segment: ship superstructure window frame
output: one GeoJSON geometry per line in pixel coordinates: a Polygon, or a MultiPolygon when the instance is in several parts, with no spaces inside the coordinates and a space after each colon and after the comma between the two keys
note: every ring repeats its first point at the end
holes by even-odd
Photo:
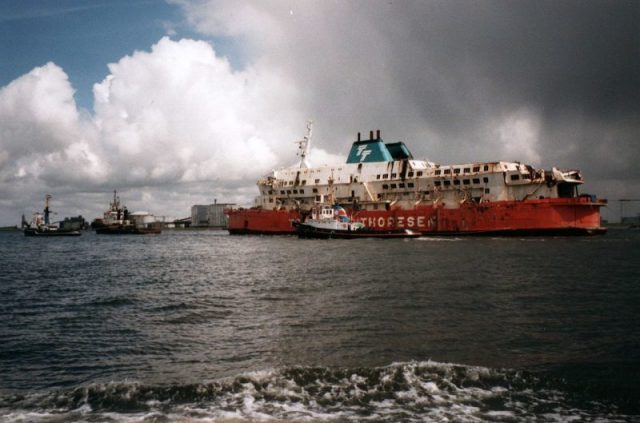
{"type": "Polygon", "coordinates": [[[468,179],[464,179],[463,181],[463,185],[470,185],[471,181],[468,179]]]}
{"type": "Polygon", "coordinates": [[[449,180],[444,180],[444,186],[447,187],[451,185],[451,181],[449,180]]]}
{"type": "Polygon", "coordinates": [[[478,178],[473,178],[473,184],[480,184],[480,179],[478,178]]]}
{"type": "Polygon", "coordinates": [[[388,179],[389,177],[389,175],[385,173],[385,174],[382,175],[383,180],[384,179],[388,179]]]}
{"type": "Polygon", "coordinates": [[[383,184],[382,187],[382,189],[388,189],[389,188],[388,184],[383,184]]]}
{"type": "Polygon", "coordinates": [[[437,180],[435,181],[434,182],[434,186],[438,187],[441,186],[441,181],[437,180]]]}
{"type": "Polygon", "coordinates": [[[460,185],[460,180],[456,179],[453,180],[453,185],[458,186],[460,185]]]}
{"type": "Polygon", "coordinates": [[[407,182],[407,187],[410,188],[414,188],[414,184],[413,182],[409,182],[408,184],[407,182]]]}
{"type": "Polygon", "coordinates": [[[414,176],[414,172],[413,171],[409,171],[411,172],[408,172],[408,177],[412,177],[414,176]]]}
{"type": "Polygon", "coordinates": [[[520,175],[518,174],[511,174],[510,176],[510,180],[513,181],[519,181],[520,179],[520,175]]]}
{"type": "Polygon", "coordinates": [[[487,177],[483,177],[483,182],[485,183],[489,183],[489,178],[487,177]]]}
{"type": "Polygon", "coordinates": [[[434,173],[436,175],[434,176],[439,176],[441,175],[441,171],[440,169],[436,169],[434,173]]]}
{"type": "Polygon", "coordinates": [[[488,165],[484,165],[484,171],[489,171],[489,166],[488,165]]]}
{"type": "Polygon", "coordinates": [[[315,179],[314,183],[317,184],[321,183],[320,182],[320,179],[315,179]]]}
{"type": "Polygon", "coordinates": [[[471,168],[464,168],[463,171],[463,173],[469,173],[471,172],[471,168]]]}
{"type": "Polygon", "coordinates": [[[480,172],[480,166],[474,166],[473,168],[473,172],[475,173],[480,172]]]}
{"type": "Polygon", "coordinates": [[[418,171],[417,174],[418,177],[420,177],[424,174],[423,173],[422,171],[418,171]]]}
{"type": "Polygon", "coordinates": [[[444,175],[450,175],[451,173],[451,169],[447,168],[448,169],[444,169],[444,175]]]}
{"type": "Polygon", "coordinates": [[[395,173],[391,173],[391,179],[393,179],[397,178],[397,174],[395,173]]]}

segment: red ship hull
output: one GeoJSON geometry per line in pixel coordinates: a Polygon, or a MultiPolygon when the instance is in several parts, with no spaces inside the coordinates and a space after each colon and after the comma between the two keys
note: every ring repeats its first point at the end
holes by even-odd
{"type": "MultiPolygon", "coordinates": [[[[565,198],[494,202],[481,204],[471,203],[462,204],[459,208],[451,209],[430,205],[418,205],[411,209],[390,208],[389,210],[360,210],[352,213],[352,220],[363,222],[366,226],[380,231],[405,228],[418,231],[425,235],[581,235],[601,234],[607,231],[600,225],[600,207],[604,206],[606,202],[587,196],[574,198],[565,198]]],[[[253,208],[228,210],[228,229],[231,234],[295,234],[295,229],[291,222],[300,220],[300,212],[293,210],[269,210],[253,208]]]]}

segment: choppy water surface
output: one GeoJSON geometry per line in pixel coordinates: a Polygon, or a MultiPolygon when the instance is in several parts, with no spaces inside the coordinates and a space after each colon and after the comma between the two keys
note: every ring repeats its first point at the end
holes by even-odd
{"type": "Polygon", "coordinates": [[[223,232],[168,231],[158,236],[98,236],[87,232],[81,238],[35,239],[16,233],[0,233],[0,422],[122,421],[376,421],[640,421],[640,231],[615,230],[600,238],[425,238],[409,240],[299,240],[294,237],[232,237],[223,232]]]}

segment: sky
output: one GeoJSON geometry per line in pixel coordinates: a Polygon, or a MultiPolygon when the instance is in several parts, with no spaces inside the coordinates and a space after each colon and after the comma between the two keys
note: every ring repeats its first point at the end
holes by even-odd
{"type": "MultiPolygon", "coordinates": [[[[620,216],[619,198],[640,199],[640,1],[448,1],[344,0],[340,1],[96,0],[1,0],[0,5],[0,225],[12,225],[42,208],[45,194],[53,195],[52,208],[60,217],[81,215],[90,220],[104,212],[115,188],[128,209],[181,218],[189,215],[192,204],[231,203],[250,205],[257,194],[256,180],[274,168],[296,164],[296,141],[304,136],[308,118],[314,122],[310,162],[315,165],[343,163],[357,133],[380,129],[386,141],[405,141],[415,157],[444,164],[502,160],[524,162],[543,168],[581,169],[587,183],[580,189],[612,201],[603,216],[615,222],[620,216]]],[[[640,203],[624,203],[626,216],[640,212],[640,203]]]]}

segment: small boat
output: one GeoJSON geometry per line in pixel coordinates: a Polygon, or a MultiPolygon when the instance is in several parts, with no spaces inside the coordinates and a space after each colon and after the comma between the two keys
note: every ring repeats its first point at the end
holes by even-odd
{"type": "Polygon", "coordinates": [[[302,222],[292,222],[300,238],[339,239],[378,238],[416,238],[421,236],[421,233],[412,231],[408,229],[396,229],[376,230],[366,227],[362,222],[352,222],[342,207],[338,205],[330,206],[324,206],[313,208],[310,215],[302,222]]]}
{"type": "Polygon", "coordinates": [[[51,211],[49,205],[52,196],[48,194],[45,197],[45,206],[43,213],[35,212],[31,222],[25,225],[23,231],[25,236],[38,236],[42,237],[61,236],[79,236],[81,235],[80,231],[74,230],[65,230],[50,222],[50,217],[51,211]]]}
{"type": "Polygon", "coordinates": [[[136,222],[130,219],[130,214],[125,206],[121,205],[117,192],[114,189],[113,199],[108,210],[104,214],[103,219],[96,219],[91,226],[96,230],[96,234],[105,235],[134,235],[157,234],[161,234],[161,226],[156,224],[151,223],[145,224],[136,222]]]}

